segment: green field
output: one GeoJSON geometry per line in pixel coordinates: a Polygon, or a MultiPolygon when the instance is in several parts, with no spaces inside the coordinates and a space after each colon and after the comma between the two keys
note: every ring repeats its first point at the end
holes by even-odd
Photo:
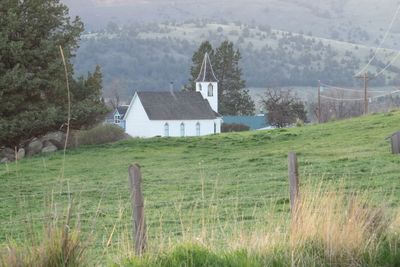
{"type": "Polygon", "coordinates": [[[101,259],[111,257],[130,242],[131,216],[127,174],[128,166],[135,161],[141,165],[143,174],[143,189],[150,247],[158,248],[164,244],[178,240],[188,234],[195,236],[206,229],[215,235],[210,234],[217,244],[224,245],[224,235],[229,236],[239,226],[244,229],[275,222],[289,215],[289,201],[287,171],[287,155],[289,151],[297,151],[299,160],[301,183],[311,185],[322,182],[340,184],[342,189],[349,192],[366,191],[374,203],[379,204],[384,200],[390,209],[398,209],[400,201],[399,165],[400,157],[390,153],[390,144],[385,138],[400,128],[400,111],[385,114],[376,114],[354,119],[288,129],[225,134],[198,138],[168,138],[134,139],[113,144],[79,148],[67,151],[65,159],[65,171],[62,173],[63,153],[35,157],[7,165],[0,165],[0,244],[13,240],[22,242],[35,233],[51,218],[63,218],[69,199],[73,200],[73,221],[79,221],[84,233],[92,237],[90,254],[101,259]]]}

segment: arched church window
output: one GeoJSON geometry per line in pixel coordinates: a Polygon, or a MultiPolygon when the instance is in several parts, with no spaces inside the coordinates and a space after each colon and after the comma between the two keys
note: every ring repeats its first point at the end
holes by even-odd
{"type": "Polygon", "coordinates": [[[215,122],[214,123],[214,134],[218,133],[217,132],[217,126],[215,122]]]}
{"type": "Polygon", "coordinates": [[[169,137],[169,124],[167,123],[165,123],[164,128],[164,135],[165,137],[169,137]]]}
{"type": "Polygon", "coordinates": [[[202,86],[199,82],[198,86],[198,90],[201,91],[202,91],[202,86]]]}
{"type": "Polygon", "coordinates": [[[213,85],[210,83],[208,86],[208,96],[211,97],[213,96],[213,85]]]}
{"type": "Polygon", "coordinates": [[[185,135],[185,126],[183,122],[180,124],[180,133],[181,137],[184,137],[185,135]]]}
{"type": "Polygon", "coordinates": [[[196,124],[196,135],[199,136],[200,136],[200,124],[198,121],[196,124]]]}

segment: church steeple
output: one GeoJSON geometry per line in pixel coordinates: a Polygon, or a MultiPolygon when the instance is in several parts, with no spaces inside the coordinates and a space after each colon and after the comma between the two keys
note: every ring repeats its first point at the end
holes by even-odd
{"type": "Polygon", "coordinates": [[[200,72],[195,82],[218,82],[217,78],[215,76],[208,53],[206,52],[203,60],[200,72]]]}
{"type": "Polygon", "coordinates": [[[206,52],[203,60],[199,75],[195,81],[196,85],[196,91],[201,93],[204,99],[208,100],[211,107],[215,112],[218,112],[218,81],[214,73],[208,53],[206,52]]]}

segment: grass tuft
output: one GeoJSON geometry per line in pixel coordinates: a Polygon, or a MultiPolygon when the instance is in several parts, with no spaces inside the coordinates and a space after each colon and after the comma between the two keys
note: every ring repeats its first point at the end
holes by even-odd
{"type": "Polygon", "coordinates": [[[70,267],[85,266],[85,252],[87,247],[82,240],[79,229],[73,230],[70,227],[70,212],[68,212],[66,222],[61,226],[57,225],[57,219],[45,226],[40,242],[31,242],[34,244],[29,244],[28,240],[23,246],[16,243],[8,244],[0,249],[0,266],[18,267],[22,266],[43,267],[70,267]]]}

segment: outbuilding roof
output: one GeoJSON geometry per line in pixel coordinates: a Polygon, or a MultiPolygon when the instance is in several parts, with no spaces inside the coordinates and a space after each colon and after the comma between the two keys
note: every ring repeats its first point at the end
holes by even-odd
{"type": "Polygon", "coordinates": [[[143,92],[139,91],[137,94],[150,120],[201,120],[216,119],[219,113],[215,113],[209,104],[208,101],[203,98],[200,92],[176,92],[172,91],[168,92],[153,92],[149,91],[143,92]]]}
{"type": "Polygon", "coordinates": [[[119,106],[118,105],[117,110],[120,115],[122,119],[123,118],[129,107],[129,105],[121,105],[123,106],[119,106]]]}
{"type": "Polygon", "coordinates": [[[218,82],[217,78],[215,76],[208,53],[206,52],[203,60],[200,72],[195,82],[218,82]]]}

